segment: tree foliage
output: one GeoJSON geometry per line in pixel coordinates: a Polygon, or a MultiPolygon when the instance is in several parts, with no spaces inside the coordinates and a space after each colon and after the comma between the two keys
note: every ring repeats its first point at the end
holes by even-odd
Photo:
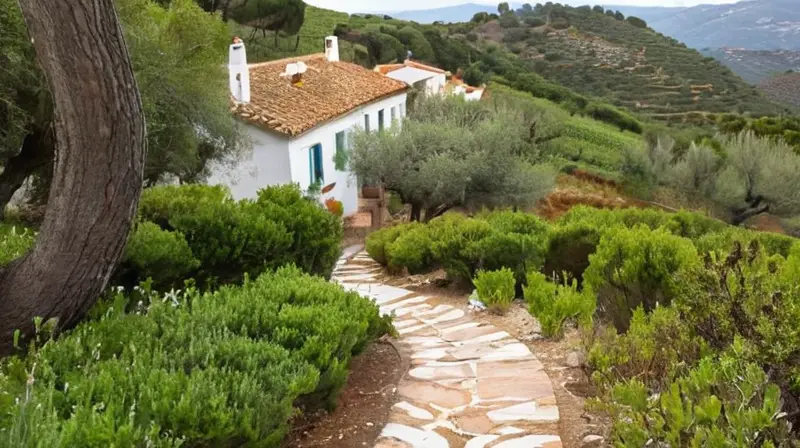
{"type": "MultiPolygon", "coordinates": [[[[767,212],[783,217],[792,217],[800,213],[800,158],[788,144],[765,137],[760,137],[748,130],[738,134],[719,137],[722,157],[713,149],[700,145],[692,145],[686,154],[675,162],[655,170],[654,174],[662,183],[683,191],[692,197],[709,199],[725,213],[733,224],[738,225],[753,217],[767,212]]],[[[654,154],[669,152],[669,148],[659,148],[651,154],[651,166],[655,166],[654,154]]]]}
{"type": "Polygon", "coordinates": [[[537,146],[530,139],[530,125],[525,123],[521,115],[510,110],[479,102],[467,102],[462,99],[433,97],[422,100],[414,107],[414,112],[403,124],[402,128],[380,133],[359,132],[354,136],[350,167],[362,182],[381,185],[398,194],[403,201],[412,205],[414,218],[420,218],[421,211],[425,210],[425,218],[430,219],[455,206],[479,207],[484,206],[528,206],[546,194],[553,184],[553,173],[549,168],[536,162],[538,154],[537,146]]]}
{"type": "MultiPolygon", "coordinates": [[[[145,181],[152,184],[166,176],[177,177],[185,181],[200,181],[207,173],[209,162],[235,156],[243,147],[243,141],[228,109],[229,93],[224,66],[229,40],[228,27],[214,15],[207,14],[190,0],[172,0],[166,8],[150,0],[117,0],[116,4],[142,97],[147,122],[148,156],[145,169],[145,181]]],[[[7,131],[0,131],[0,165],[7,165],[8,158],[20,152],[22,139],[40,129],[49,129],[52,118],[49,95],[42,76],[33,59],[33,51],[27,38],[16,1],[2,0],[7,3],[0,14],[0,35],[3,51],[0,61],[8,60],[12,70],[0,70],[0,111],[4,108],[9,112],[0,113],[0,122],[7,131]]],[[[47,151],[52,159],[52,141],[43,142],[51,147],[47,151]]],[[[44,185],[49,183],[49,173],[44,172],[44,185]]]]}
{"type": "Polygon", "coordinates": [[[297,35],[304,22],[306,5],[303,0],[244,0],[237,4],[229,7],[228,16],[240,23],[252,27],[254,33],[260,30],[265,34],[269,31],[274,32],[276,45],[278,34],[282,32],[287,35],[297,35]]]}

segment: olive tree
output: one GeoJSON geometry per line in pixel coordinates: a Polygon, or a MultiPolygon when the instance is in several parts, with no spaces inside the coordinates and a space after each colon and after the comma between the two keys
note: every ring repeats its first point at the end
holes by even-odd
{"type": "Polygon", "coordinates": [[[22,0],[20,4],[30,37],[53,99],[53,122],[56,155],[48,208],[34,248],[26,255],[0,270],[0,356],[11,352],[17,329],[29,337],[34,332],[34,317],[57,320],[59,328],[66,328],[78,322],[101,294],[122,255],[141,191],[146,142],[142,104],[128,51],[112,0],[22,0]]]}
{"type": "MultiPolygon", "coordinates": [[[[722,155],[703,145],[692,144],[684,156],[660,169],[653,170],[661,183],[684,192],[691,198],[710,200],[725,213],[732,224],[740,225],[749,219],[764,213],[770,213],[783,218],[795,217],[800,214],[800,157],[785,142],[767,137],[760,137],[749,131],[744,131],[738,134],[719,137],[722,155]]],[[[650,154],[651,163],[655,165],[656,155],[670,150],[657,147],[650,154]]]]}
{"type": "MultiPolygon", "coordinates": [[[[235,157],[244,147],[239,131],[229,111],[229,89],[224,67],[229,41],[229,30],[219,19],[206,13],[190,0],[174,0],[165,8],[150,0],[115,0],[114,4],[128,45],[133,68],[140,90],[148,126],[147,140],[150,148],[145,169],[145,182],[151,185],[166,176],[173,176],[185,181],[199,181],[205,176],[210,162],[235,157]]],[[[54,118],[50,90],[35,59],[34,49],[26,33],[21,11],[16,0],[0,0],[0,158],[0,218],[7,203],[27,178],[35,174],[41,177],[45,186],[49,185],[54,157],[54,118]]]]}
{"type": "Polygon", "coordinates": [[[429,220],[454,207],[472,208],[509,206],[516,207],[528,207],[548,193],[554,184],[555,174],[549,166],[538,163],[538,151],[522,115],[502,106],[480,102],[468,102],[459,97],[433,97],[419,100],[412,113],[402,124],[384,132],[357,131],[351,138],[350,169],[362,183],[382,186],[395,193],[406,203],[411,205],[412,220],[429,220]]]}

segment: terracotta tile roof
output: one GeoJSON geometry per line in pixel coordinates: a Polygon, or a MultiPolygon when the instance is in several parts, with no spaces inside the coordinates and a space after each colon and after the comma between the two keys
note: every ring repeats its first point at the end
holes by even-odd
{"type": "Polygon", "coordinates": [[[407,60],[403,63],[379,65],[375,67],[375,71],[386,74],[404,67],[411,67],[442,74],[448,73],[446,71],[437,67],[432,66],[411,60],[407,60]]]}
{"type": "Polygon", "coordinates": [[[363,105],[407,90],[407,85],[355,64],[344,62],[328,62],[323,54],[307,56],[249,65],[251,102],[247,103],[234,103],[231,110],[240,118],[270,130],[294,137],[363,105]],[[302,78],[302,85],[292,85],[290,78],[281,76],[288,63],[302,61],[309,67],[302,78]]]}
{"type": "Polygon", "coordinates": [[[484,90],[483,87],[477,87],[471,86],[467,84],[461,79],[454,77],[449,80],[448,79],[448,84],[452,85],[453,87],[458,86],[462,86],[466,89],[464,90],[468,93],[471,93],[478,90],[484,90]]]}

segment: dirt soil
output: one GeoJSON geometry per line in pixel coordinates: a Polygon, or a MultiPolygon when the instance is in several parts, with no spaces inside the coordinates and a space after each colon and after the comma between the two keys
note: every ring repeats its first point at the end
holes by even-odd
{"type": "MultiPolygon", "coordinates": [[[[584,409],[586,399],[592,395],[593,389],[583,367],[569,367],[566,363],[566,356],[572,352],[582,352],[580,333],[575,329],[568,329],[564,338],[558,342],[541,339],[539,322],[528,312],[524,302],[517,300],[505,315],[498,315],[487,312],[481,312],[480,319],[506,331],[514,337],[525,343],[543,364],[553,386],[560,415],[558,430],[565,448],[581,448],[583,438],[591,434],[603,436],[607,441],[610,422],[605,416],[588,412],[584,409]]],[[[434,297],[441,303],[467,310],[467,298],[470,291],[453,285],[442,286],[444,274],[441,270],[425,276],[384,277],[383,282],[410,289],[417,293],[434,297]]]]}
{"type": "Polygon", "coordinates": [[[351,448],[372,447],[389,415],[390,408],[395,402],[396,387],[408,367],[409,361],[407,355],[402,355],[390,340],[382,340],[372,344],[351,362],[349,379],[339,398],[337,408],[331,412],[322,411],[297,417],[293,422],[292,429],[282,444],[282,448],[299,448],[320,447],[351,448]]]}

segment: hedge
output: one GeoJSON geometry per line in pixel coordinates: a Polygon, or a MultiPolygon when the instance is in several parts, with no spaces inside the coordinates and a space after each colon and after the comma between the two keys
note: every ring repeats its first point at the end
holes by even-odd
{"type": "Polygon", "coordinates": [[[305,198],[296,185],[269,187],[260,190],[255,200],[234,201],[225,187],[200,185],[154,187],[143,191],[137,222],[128,243],[128,250],[116,278],[117,283],[130,287],[150,277],[159,289],[182,288],[184,278],[193,278],[203,287],[214,287],[230,283],[241,283],[246,275],[253,277],[291,262],[306,272],[329,277],[338,256],[343,232],[341,221],[315,201],[305,198]]]}
{"type": "Polygon", "coordinates": [[[509,211],[483,212],[472,219],[456,213],[449,213],[437,218],[426,224],[412,223],[379,230],[367,237],[366,250],[374,260],[395,270],[406,269],[412,273],[424,272],[441,266],[452,279],[470,284],[479,270],[496,270],[509,267],[514,275],[518,286],[523,283],[527,270],[539,270],[544,262],[545,245],[550,226],[535,215],[509,211]]]}
{"type": "Polygon", "coordinates": [[[214,293],[201,293],[193,288],[163,297],[142,288],[128,296],[119,291],[100,304],[101,318],[84,322],[75,329],[34,348],[27,358],[10,357],[0,361],[0,446],[40,446],[45,441],[56,446],[104,447],[109,446],[278,446],[299,402],[310,408],[331,405],[345,381],[349,360],[369,341],[387,331],[389,322],[379,317],[378,308],[368,300],[319,278],[310,276],[291,266],[263,275],[239,287],[227,286],[214,293]]]}

